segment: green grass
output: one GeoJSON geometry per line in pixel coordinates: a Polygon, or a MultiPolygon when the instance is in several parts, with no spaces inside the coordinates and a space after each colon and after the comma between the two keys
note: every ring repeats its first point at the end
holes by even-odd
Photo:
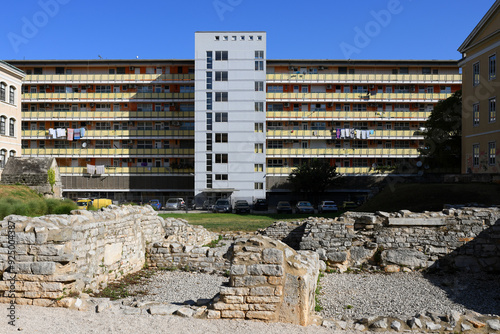
{"type": "Polygon", "coordinates": [[[430,211],[438,211],[442,210],[444,204],[459,204],[474,203],[490,205],[496,204],[500,204],[500,185],[496,184],[480,183],[474,183],[460,184],[455,183],[451,184],[396,184],[393,189],[388,186],[382,191],[367,202],[353,211],[364,212],[386,211],[391,212],[407,209],[415,212],[430,211]]]}
{"type": "MultiPolygon", "coordinates": [[[[303,214],[243,214],[221,213],[189,213],[185,214],[175,213],[159,214],[163,218],[171,217],[185,219],[192,225],[200,225],[213,232],[236,231],[241,231],[250,232],[270,226],[274,221],[291,221],[300,220],[312,216],[317,216],[319,215],[303,214]]],[[[335,217],[339,214],[323,214],[322,217],[335,217]]]]}

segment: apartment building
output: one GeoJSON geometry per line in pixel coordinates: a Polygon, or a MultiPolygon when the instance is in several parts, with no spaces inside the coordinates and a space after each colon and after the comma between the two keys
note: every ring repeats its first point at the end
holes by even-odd
{"type": "Polygon", "coordinates": [[[415,175],[427,170],[419,159],[418,148],[423,145],[422,130],[435,104],[461,88],[461,77],[457,61],[419,60],[267,60],[266,32],[196,32],[195,37],[195,60],[93,60],[9,61],[27,73],[22,90],[23,156],[56,156],[61,172],[65,197],[101,196],[121,201],[174,197],[196,198],[198,206],[206,199],[224,198],[252,200],[266,197],[266,193],[284,191],[284,182],[293,168],[314,158],[323,159],[336,166],[338,172],[346,176],[387,175],[415,175]]]}
{"type": "Polygon", "coordinates": [[[121,201],[146,201],[152,198],[191,195],[193,190],[194,154],[194,68],[192,60],[45,60],[41,61],[10,61],[26,72],[22,90],[22,147],[24,156],[47,156],[56,157],[62,177],[64,196],[70,198],[87,197],[105,197],[121,201]]]}
{"type": "Polygon", "coordinates": [[[9,157],[14,156],[21,156],[21,88],[22,80],[25,75],[23,71],[7,63],[0,61],[0,175],[9,157]]]}
{"type": "Polygon", "coordinates": [[[496,55],[500,50],[500,1],[496,1],[493,5],[458,49],[463,54],[458,66],[462,67],[463,81],[462,128],[462,173],[485,174],[500,173],[500,162],[498,156],[500,152],[500,123],[497,119],[496,106],[496,98],[500,93],[500,82],[496,74],[496,55]]]}

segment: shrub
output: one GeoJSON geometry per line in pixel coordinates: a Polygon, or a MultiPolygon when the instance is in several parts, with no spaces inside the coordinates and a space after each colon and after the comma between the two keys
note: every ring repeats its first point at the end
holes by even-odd
{"type": "Polygon", "coordinates": [[[9,215],[13,214],[14,213],[14,209],[12,205],[7,202],[8,201],[1,200],[0,203],[0,219],[2,219],[9,215]]]}
{"type": "Polygon", "coordinates": [[[55,209],[61,202],[61,201],[57,199],[49,198],[50,199],[45,199],[45,204],[46,202],[47,209],[46,213],[49,214],[53,214],[55,213],[55,209]]]}
{"type": "Polygon", "coordinates": [[[14,209],[14,214],[18,215],[27,216],[28,216],[29,212],[29,208],[27,204],[28,203],[18,202],[13,205],[14,209]]]}
{"type": "Polygon", "coordinates": [[[71,211],[74,210],[78,209],[78,206],[72,200],[66,199],[62,201],[59,201],[59,205],[54,209],[54,213],[57,214],[70,214],[71,211]]]}
{"type": "Polygon", "coordinates": [[[39,216],[44,215],[47,213],[48,209],[46,202],[43,200],[32,200],[28,202],[27,201],[27,205],[29,210],[29,215],[34,216],[39,216]]]}

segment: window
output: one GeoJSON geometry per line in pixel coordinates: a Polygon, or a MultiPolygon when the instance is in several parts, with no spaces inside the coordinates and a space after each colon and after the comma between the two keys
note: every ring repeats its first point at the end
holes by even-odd
{"type": "Polygon", "coordinates": [[[422,74],[431,74],[431,68],[429,67],[423,67],[422,70],[422,74]]]}
{"type": "Polygon", "coordinates": [[[268,85],[267,88],[269,93],[282,92],[283,92],[283,86],[275,85],[268,85]]]}
{"type": "MultiPolygon", "coordinates": [[[[102,148],[106,149],[111,148],[111,141],[109,140],[96,140],[96,148],[102,148]]],[[[57,145],[57,142],[56,143],[57,145]]]]}
{"type": "Polygon", "coordinates": [[[479,144],[474,144],[473,147],[473,166],[475,167],[479,167],[479,148],[480,148],[479,144]]]}
{"type": "Polygon", "coordinates": [[[489,142],[488,152],[489,161],[489,165],[495,165],[496,163],[496,142],[489,142]]]}
{"type": "Polygon", "coordinates": [[[479,85],[480,79],[480,75],[479,70],[480,72],[479,62],[473,64],[473,86],[475,86],[479,85]]]}
{"type": "Polygon", "coordinates": [[[441,86],[440,89],[440,93],[445,93],[450,94],[451,92],[451,86],[441,86]]]}
{"type": "Polygon", "coordinates": [[[60,75],[64,74],[64,67],[56,67],[55,72],[56,75],[60,75]]]}
{"type": "Polygon", "coordinates": [[[206,154],[206,171],[212,171],[212,154],[206,154]]]}
{"type": "Polygon", "coordinates": [[[7,118],[5,116],[1,116],[0,119],[0,135],[5,135],[6,133],[6,122],[7,118]]]}
{"type": "Polygon", "coordinates": [[[151,140],[138,140],[137,143],[137,148],[140,149],[152,149],[153,147],[153,141],[151,140]]]}
{"type": "Polygon", "coordinates": [[[14,104],[15,102],[15,88],[14,86],[10,86],[9,97],[9,102],[10,104],[14,104]]]}
{"type": "MultiPolygon", "coordinates": [[[[111,86],[109,85],[96,85],[95,88],[95,92],[98,93],[111,93],[111,86]]],[[[143,87],[143,89],[145,88],[147,87],[143,87]]],[[[152,92],[152,88],[151,86],[151,90],[152,92]]]]}
{"type": "Polygon", "coordinates": [[[207,116],[206,119],[206,129],[207,131],[211,131],[212,129],[213,118],[213,114],[211,113],[207,113],[206,116],[207,116]]]}
{"type": "Polygon", "coordinates": [[[34,68],[34,74],[37,75],[42,75],[43,73],[43,69],[41,68],[34,68]]]}
{"type": "Polygon", "coordinates": [[[264,61],[255,61],[255,70],[258,71],[263,71],[264,69],[264,61]]]}
{"type": "Polygon", "coordinates": [[[262,102],[255,102],[255,111],[261,112],[264,111],[264,103],[262,102]]]}
{"type": "Polygon", "coordinates": [[[262,123],[255,123],[254,128],[256,133],[257,132],[263,132],[264,128],[264,124],[262,123]]]}
{"type": "Polygon", "coordinates": [[[258,182],[254,183],[254,189],[263,189],[263,183],[261,182],[258,182]]]}
{"type": "Polygon", "coordinates": [[[264,51],[255,51],[255,59],[263,59],[264,57],[264,51]]]}
{"type": "Polygon", "coordinates": [[[271,140],[267,141],[267,148],[272,149],[284,148],[283,147],[283,141],[281,140],[271,140]]]}
{"type": "Polygon", "coordinates": [[[206,99],[207,103],[206,101],[206,109],[208,110],[212,110],[212,94],[211,92],[207,92],[206,95],[207,98],[206,99]]]}
{"type": "Polygon", "coordinates": [[[408,130],[410,129],[409,122],[395,122],[394,125],[394,130],[408,130]]]}
{"type": "Polygon", "coordinates": [[[496,120],[496,98],[493,98],[489,99],[489,122],[495,122],[496,120]]]}
{"type": "Polygon", "coordinates": [[[228,81],[228,72],[226,71],[219,71],[215,72],[215,81],[228,81]]]}
{"type": "Polygon", "coordinates": [[[138,122],[137,125],[137,130],[153,130],[153,122],[138,122]]]}
{"type": "Polygon", "coordinates": [[[207,58],[207,69],[212,69],[213,61],[213,53],[212,51],[208,51],[206,52],[207,58]]]}
{"type": "Polygon", "coordinates": [[[0,168],[4,168],[5,167],[6,157],[7,151],[5,150],[0,150],[0,168]]]}
{"type": "Polygon", "coordinates": [[[226,181],[224,180],[228,180],[228,174],[216,174],[215,177],[215,179],[219,181],[221,180],[226,181]]]}
{"type": "Polygon", "coordinates": [[[284,166],[283,159],[268,159],[267,162],[267,166],[270,167],[282,167],[284,166]]]}
{"type": "Polygon", "coordinates": [[[254,146],[255,153],[263,153],[263,144],[261,143],[256,143],[254,146]]]}
{"type": "Polygon", "coordinates": [[[216,133],[215,136],[215,142],[218,143],[227,143],[228,141],[228,134],[226,133],[216,133]]]}
{"type": "Polygon", "coordinates": [[[0,85],[0,101],[5,101],[6,99],[6,89],[7,85],[3,82],[0,85]]]}
{"type": "Polygon", "coordinates": [[[493,55],[489,57],[489,80],[497,79],[496,78],[496,55],[493,55]]]}
{"type": "Polygon", "coordinates": [[[212,135],[211,133],[207,133],[206,136],[206,150],[208,151],[212,151],[212,135]]]}
{"type": "Polygon", "coordinates": [[[475,103],[477,104],[473,104],[473,126],[477,126],[479,125],[480,117],[479,107],[479,103],[475,103]]]}
{"type": "Polygon", "coordinates": [[[256,81],[255,84],[255,91],[264,91],[264,82],[260,81],[256,81]]]}
{"type": "Polygon", "coordinates": [[[15,133],[15,121],[12,117],[10,120],[9,127],[9,135],[13,137],[14,137],[15,133]]]}
{"type": "MultiPolygon", "coordinates": [[[[54,88],[54,92],[57,93],[65,93],[66,91],[65,87],[63,86],[55,86],[54,88]]],[[[36,90],[36,87],[35,88],[36,90]]]]}
{"type": "Polygon", "coordinates": [[[96,122],[96,130],[111,130],[111,126],[110,122],[96,122]]]}
{"type": "Polygon", "coordinates": [[[220,113],[215,113],[215,122],[219,123],[220,122],[228,122],[228,113],[224,112],[218,112],[220,113]]]}
{"type": "Polygon", "coordinates": [[[216,92],[215,94],[215,98],[216,102],[224,102],[228,101],[228,92],[216,92]]]}
{"type": "Polygon", "coordinates": [[[220,163],[227,164],[228,162],[228,154],[215,154],[215,163],[220,163]]]}
{"type": "Polygon", "coordinates": [[[263,164],[254,164],[254,171],[257,172],[263,172],[263,164]]]}
{"type": "Polygon", "coordinates": [[[399,69],[399,73],[402,74],[409,74],[409,70],[408,67],[402,67],[399,69]]]}
{"type": "Polygon", "coordinates": [[[218,61],[227,61],[228,59],[228,51],[216,51],[215,54],[215,60],[218,61]]]}

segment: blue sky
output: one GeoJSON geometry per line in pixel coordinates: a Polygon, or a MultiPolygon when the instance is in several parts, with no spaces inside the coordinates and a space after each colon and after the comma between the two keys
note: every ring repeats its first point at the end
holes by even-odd
{"type": "Polygon", "coordinates": [[[99,54],[103,59],[132,59],[138,57],[142,59],[194,59],[194,32],[230,30],[242,31],[255,30],[268,32],[267,59],[458,59],[462,57],[456,50],[492,5],[494,0],[365,0],[350,1],[324,0],[279,1],[267,0],[147,0],[139,1],[121,0],[19,0],[9,2],[0,14],[0,59],[98,59],[99,54]]]}

